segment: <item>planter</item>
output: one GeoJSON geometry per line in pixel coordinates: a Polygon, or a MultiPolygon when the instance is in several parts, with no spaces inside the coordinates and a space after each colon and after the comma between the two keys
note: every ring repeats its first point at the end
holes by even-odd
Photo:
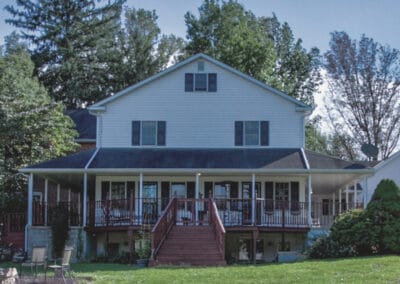
{"type": "Polygon", "coordinates": [[[149,260],[150,259],[137,259],[136,261],[136,265],[138,268],[142,268],[147,267],[149,260]]]}

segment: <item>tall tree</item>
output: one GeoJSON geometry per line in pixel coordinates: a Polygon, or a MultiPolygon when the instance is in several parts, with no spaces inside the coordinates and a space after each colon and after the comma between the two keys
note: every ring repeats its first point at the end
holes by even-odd
{"type": "Polygon", "coordinates": [[[308,52],[302,47],[301,39],[295,39],[288,23],[281,24],[274,14],[272,18],[264,17],[259,18],[236,1],[232,0],[221,3],[217,0],[205,0],[199,8],[199,18],[189,12],[184,16],[187,27],[187,37],[189,41],[186,48],[188,54],[203,52],[239,70],[267,83],[276,88],[310,105],[314,104],[313,95],[321,82],[319,70],[319,51],[315,47],[308,52]]]}
{"type": "MultiPolygon", "coordinates": [[[[330,90],[328,94],[330,99],[327,108],[332,119],[333,126],[341,137],[351,136],[359,147],[365,143],[375,145],[379,150],[379,157],[383,159],[387,158],[397,147],[400,135],[400,57],[399,50],[384,46],[363,35],[359,41],[351,39],[345,32],[333,32],[330,42],[330,49],[325,53],[327,76],[330,90]]],[[[374,160],[379,159],[375,155],[374,160]]]]}
{"type": "Polygon", "coordinates": [[[91,103],[104,97],[109,91],[107,67],[107,58],[101,57],[98,52],[100,45],[103,50],[102,55],[107,54],[107,50],[111,51],[114,42],[109,35],[117,31],[122,5],[125,0],[113,0],[102,6],[98,7],[95,0],[16,0],[17,8],[9,5],[4,8],[13,16],[12,20],[7,18],[6,22],[22,29],[22,35],[32,43],[32,57],[36,67],[36,72],[43,83],[48,90],[50,95],[58,101],[62,101],[69,107],[78,107],[86,103],[91,103]],[[104,39],[111,39],[106,43],[104,39]],[[105,24],[109,24],[105,30],[105,24]]]}
{"type": "MultiPolygon", "coordinates": [[[[21,207],[14,204],[15,198],[21,202],[25,188],[25,178],[17,173],[18,169],[24,166],[65,154],[75,149],[76,145],[74,139],[76,133],[71,119],[63,114],[64,108],[62,104],[54,102],[47,94],[46,90],[33,75],[34,65],[29,55],[24,49],[24,45],[19,44],[14,35],[6,40],[6,48],[3,54],[0,54],[0,212],[6,208],[13,210],[21,207]]],[[[22,207],[27,203],[23,202],[22,207]]]]}
{"type": "Polygon", "coordinates": [[[157,23],[157,16],[155,11],[149,11],[142,9],[127,8],[125,11],[125,22],[116,39],[116,48],[114,53],[118,58],[119,62],[111,71],[116,90],[122,89],[146,78],[166,68],[169,64],[173,63],[182,52],[183,46],[183,40],[173,35],[163,35],[157,23]]]}

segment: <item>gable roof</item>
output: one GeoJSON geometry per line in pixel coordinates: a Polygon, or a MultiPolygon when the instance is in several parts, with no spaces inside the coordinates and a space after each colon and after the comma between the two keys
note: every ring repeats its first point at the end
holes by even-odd
{"type": "Polygon", "coordinates": [[[262,82],[219,61],[213,58],[202,53],[198,53],[152,76],[131,86],[124,89],[117,93],[94,104],[87,108],[91,111],[105,110],[105,105],[135,90],[141,87],[154,81],[159,78],[164,76],[182,67],[199,59],[205,60],[210,62],[225,70],[230,72],[276,95],[283,98],[292,103],[296,105],[299,111],[309,111],[313,109],[312,107],[270,86],[262,82]]]}
{"type": "Polygon", "coordinates": [[[370,168],[368,164],[362,162],[352,161],[348,161],[344,160],[334,157],[305,149],[305,153],[311,170],[312,169],[341,169],[345,170],[358,169],[366,169],[370,168]]]}
{"type": "Polygon", "coordinates": [[[381,161],[375,165],[374,164],[374,168],[378,170],[379,169],[383,167],[384,167],[392,162],[397,159],[400,158],[400,151],[397,152],[389,157],[389,158],[386,159],[381,161]]]}
{"type": "Polygon", "coordinates": [[[75,124],[75,128],[77,131],[79,135],[77,139],[75,140],[78,142],[95,142],[96,138],[96,118],[94,115],[90,114],[88,110],[86,109],[73,109],[69,110],[66,110],[66,114],[72,119],[75,124]]]}

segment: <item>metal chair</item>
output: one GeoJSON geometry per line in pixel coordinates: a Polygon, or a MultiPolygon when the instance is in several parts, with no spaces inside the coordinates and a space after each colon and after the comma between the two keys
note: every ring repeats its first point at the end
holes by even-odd
{"type": "Polygon", "coordinates": [[[43,266],[44,271],[46,276],[47,264],[47,247],[33,247],[32,250],[32,255],[30,260],[25,261],[21,263],[20,276],[22,276],[22,267],[30,267],[31,269],[32,275],[33,273],[33,269],[35,269],[35,276],[37,276],[37,267],[42,266],[43,266]]]}
{"type": "Polygon", "coordinates": [[[57,259],[53,265],[49,265],[48,268],[54,269],[54,277],[61,277],[62,278],[64,283],[66,282],[65,277],[66,272],[71,277],[70,261],[73,248],[67,247],[69,248],[66,247],[63,252],[63,256],[60,260],[60,264],[57,264],[57,259]]]}

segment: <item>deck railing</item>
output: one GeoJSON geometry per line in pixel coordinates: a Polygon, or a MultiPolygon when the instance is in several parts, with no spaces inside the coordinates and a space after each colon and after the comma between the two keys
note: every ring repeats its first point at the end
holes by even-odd
{"type": "Polygon", "coordinates": [[[177,199],[173,198],[169,203],[163,212],[163,213],[153,228],[151,232],[152,240],[152,256],[153,260],[156,255],[157,255],[158,251],[168,234],[171,229],[175,224],[176,216],[177,199]]]}
{"type": "Polygon", "coordinates": [[[215,233],[215,237],[217,242],[218,248],[220,253],[224,254],[225,250],[225,236],[226,232],[219,215],[218,213],[218,209],[215,201],[214,200],[210,200],[210,211],[209,209],[210,215],[210,219],[209,221],[211,226],[213,226],[215,233]]]}
{"type": "Polygon", "coordinates": [[[4,227],[3,229],[6,233],[13,232],[11,233],[18,232],[23,232],[25,227],[26,221],[26,214],[21,212],[16,212],[18,213],[9,213],[4,215],[3,220],[4,227]]]}
{"type": "Polygon", "coordinates": [[[68,211],[69,223],[70,226],[80,226],[82,223],[81,215],[82,217],[82,209],[80,204],[72,202],[59,202],[56,204],[52,204],[44,202],[33,202],[33,225],[38,226],[43,226],[50,225],[52,222],[54,213],[54,209],[58,206],[62,206],[68,211]]]}
{"type": "Polygon", "coordinates": [[[336,217],[341,214],[349,210],[356,209],[364,209],[364,203],[360,202],[340,202],[336,200],[335,202],[330,200],[327,202],[312,202],[311,212],[312,220],[312,226],[317,227],[331,227],[336,217]]]}

